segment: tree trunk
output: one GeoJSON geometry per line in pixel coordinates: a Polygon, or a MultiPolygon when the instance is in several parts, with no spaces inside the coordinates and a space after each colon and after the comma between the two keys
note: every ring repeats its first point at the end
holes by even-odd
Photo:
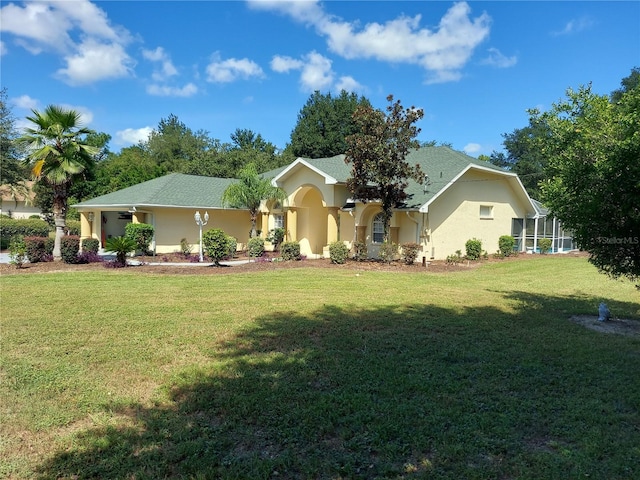
{"type": "Polygon", "coordinates": [[[67,208],[66,185],[53,185],[54,198],[52,210],[53,210],[55,230],[55,239],[53,253],[54,261],[59,261],[62,259],[61,252],[61,245],[62,237],[64,236],[66,227],[66,212],[67,208]]]}
{"type": "Polygon", "coordinates": [[[253,238],[257,236],[257,227],[256,229],[257,221],[257,213],[250,212],[250,216],[251,220],[251,225],[250,238],[253,238]]]}

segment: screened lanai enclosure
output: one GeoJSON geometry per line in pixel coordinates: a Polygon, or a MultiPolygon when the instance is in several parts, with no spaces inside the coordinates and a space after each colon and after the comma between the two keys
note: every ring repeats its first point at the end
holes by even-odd
{"type": "Polygon", "coordinates": [[[572,232],[564,228],[561,222],[556,218],[550,215],[548,210],[539,202],[532,199],[533,204],[536,210],[536,214],[530,218],[514,218],[512,222],[512,235],[516,241],[516,249],[519,251],[524,251],[528,253],[540,253],[539,240],[543,238],[551,239],[551,249],[549,253],[557,253],[566,252],[577,249],[577,245],[572,235],[572,232]]]}

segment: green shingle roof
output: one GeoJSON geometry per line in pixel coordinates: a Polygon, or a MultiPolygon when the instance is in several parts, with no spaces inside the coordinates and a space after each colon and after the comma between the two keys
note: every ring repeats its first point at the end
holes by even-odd
{"type": "Polygon", "coordinates": [[[173,173],[168,175],[154,179],[120,190],[76,204],[75,207],[105,207],[160,206],[206,208],[223,208],[222,195],[227,186],[236,181],[232,179],[209,177],[173,173]]]}

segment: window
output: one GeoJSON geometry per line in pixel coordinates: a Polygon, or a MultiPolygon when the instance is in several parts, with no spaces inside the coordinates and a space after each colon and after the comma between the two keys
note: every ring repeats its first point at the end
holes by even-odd
{"type": "Polygon", "coordinates": [[[487,205],[480,205],[480,218],[483,219],[492,219],[493,217],[493,206],[487,205]]]}
{"type": "Polygon", "coordinates": [[[284,228],[284,215],[280,214],[278,214],[273,216],[274,222],[274,228],[284,228]]]}
{"type": "Polygon", "coordinates": [[[384,235],[384,227],[383,214],[379,213],[374,217],[373,222],[373,229],[372,227],[373,235],[373,243],[383,243],[384,235]]]}

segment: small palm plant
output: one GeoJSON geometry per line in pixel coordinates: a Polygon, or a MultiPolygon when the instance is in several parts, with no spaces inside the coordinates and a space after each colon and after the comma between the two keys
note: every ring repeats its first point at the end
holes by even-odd
{"type": "Polygon", "coordinates": [[[133,239],[126,237],[120,236],[118,237],[113,237],[106,240],[105,246],[105,250],[116,254],[116,264],[122,267],[126,267],[126,255],[136,250],[137,244],[133,239]]]}

